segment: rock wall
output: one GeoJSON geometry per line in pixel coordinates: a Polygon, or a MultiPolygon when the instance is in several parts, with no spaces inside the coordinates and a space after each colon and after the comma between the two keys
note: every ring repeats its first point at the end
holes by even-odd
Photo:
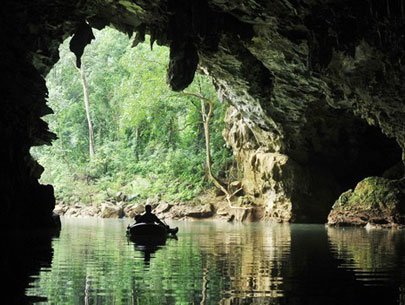
{"type": "Polygon", "coordinates": [[[168,81],[173,90],[183,90],[191,82],[198,65],[213,77],[221,99],[233,105],[228,114],[226,137],[237,158],[244,190],[255,202],[266,206],[268,217],[284,221],[324,221],[333,202],[341,193],[367,176],[382,175],[385,170],[394,165],[403,166],[401,154],[405,146],[404,110],[405,50],[404,41],[405,5],[403,0],[382,1],[378,0],[276,0],[272,1],[166,0],[143,1],[87,0],[62,1],[58,0],[5,0],[0,8],[1,68],[5,77],[1,84],[1,159],[3,163],[1,174],[1,201],[4,205],[0,225],[9,226],[21,218],[26,223],[48,224],[54,203],[51,186],[40,186],[37,181],[41,170],[29,155],[30,146],[49,144],[54,136],[40,118],[51,110],[45,106],[46,90],[43,78],[58,58],[58,45],[69,35],[75,34],[74,52],[79,56],[91,36],[90,27],[100,28],[111,25],[130,35],[136,31],[134,45],[144,41],[145,34],[151,35],[151,42],[170,46],[168,81]]]}
{"type": "Polygon", "coordinates": [[[232,33],[223,33],[217,51],[200,53],[202,63],[214,78],[222,99],[234,106],[227,115],[228,130],[224,133],[237,158],[245,192],[253,197],[255,202],[266,205],[269,217],[284,221],[324,222],[334,201],[344,191],[355,186],[357,182],[369,176],[382,176],[387,169],[395,166],[399,167],[398,173],[390,178],[398,179],[403,177],[402,151],[404,147],[403,136],[404,100],[400,93],[404,91],[403,78],[404,38],[399,34],[404,27],[403,1],[386,1],[384,5],[376,1],[331,1],[327,3],[315,1],[275,1],[266,5],[257,2],[255,7],[238,3],[238,9],[228,3],[217,3],[224,11],[233,12],[237,17],[252,26],[253,33],[250,39],[240,39],[232,33]]]}
{"type": "MultiPolygon", "coordinates": [[[[1,24],[2,44],[0,67],[3,76],[0,85],[1,98],[0,123],[0,140],[1,144],[0,153],[1,166],[0,175],[0,198],[1,204],[0,227],[12,226],[18,224],[23,226],[32,223],[48,226],[52,221],[52,211],[54,202],[52,186],[39,185],[38,181],[43,169],[30,155],[29,151],[30,147],[49,143],[56,136],[48,131],[47,124],[39,118],[52,110],[46,106],[45,99],[47,90],[44,81],[28,59],[18,38],[4,40],[4,36],[10,29],[1,24]]],[[[10,17],[3,19],[3,13],[1,17],[2,22],[10,17]]]]}
{"type": "Polygon", "coordinates": [[[227,128],[224,133],[224,137],[232,148],[238,164],[238,170],[245,195],[253,198],[252,202],[266,207],[267,217],[281,221],[314,222],[324,222],[333,203],[342,192],[355,186],[357,182],[368,176],[381,175],[393,179],[400,179],[403,174],[403,166],[401,160],[401,151],[395,142],[389,139],[381,133],[379,129],[370,126],[353,116],[341,111],[331,111],[330,113],[318,112],[315,108],[311,114],[313,122],[304,127],[296,137],[307,144],[301,146],[300,156],[286,151],[278,150],[271,140],[271,134],[250,123],[246,123],[246,119],[232,106],[228,111],[226,117],[227,128]]]}

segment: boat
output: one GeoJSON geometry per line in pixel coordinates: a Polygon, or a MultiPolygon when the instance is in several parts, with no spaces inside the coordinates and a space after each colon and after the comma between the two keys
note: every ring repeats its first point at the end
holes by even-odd
{"type": "Polygon", "coordinates": [[[134,236],[136,235],[141,236],[139,235],[158,236],[166,236],[168,233],[167,228],[161,225],[156,224],[152,223],[134,223],[136,224],[129,225],[127,228],[127,233],[134,236]]]}
{"type": "Polygon", "coordinates": [[[143,244],[164,244],[166,240],[169,235],[175,236],[178,231],[178,228],[171,228],[161,225],[153,223],[136,223],[131,225],[128,225],[127,230],[127,235],[132,241],[143,244]]]}

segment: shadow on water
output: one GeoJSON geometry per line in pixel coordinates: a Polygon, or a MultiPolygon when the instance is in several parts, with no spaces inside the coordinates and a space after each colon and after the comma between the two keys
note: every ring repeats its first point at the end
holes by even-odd
{"type": "MultiPolygon", "coordinates": [[[[288,304],[327,304],[332,305],[344,304],[348,305],[373,304],[404,304],[399,302],[400,298],[401,282],[398,278],[400,270],[392,268],[394,262],[405,254],[403,250],[404,240],[393,240],[388,232],[373,232],[369,234],[364,229],[321,228],[304,229],[293,226],[291,232],[291,244],[290,257],[285,270],[284,295],[288,304]],[[394,250],[400,244],[402,249],[394,250]],[[383,261],[386,265],[382,266],[383,261]],[[391,253],[390,257],[386,256],[391,253]],[[377,248],[382,244],[381,248],[377,248]]],[[[403,237],[402,231],[398,236],[403,237]]]]}
{"type": "Polygon", "coordinates": [[[143,253],[144,261],[145,265],[149,265],[153,254],[154,254],[160,249],[164,248],[168,239],[172,239],[177,240],[177,236],[159,237],[152,237],[148,236],[136,237],[131,236],[127,239],[134,244],[134,249],[143,253]]]}
{"type": "Polygon", "coordinates": [[[26,231],[6,231],[1,233],[1,241],[3,245],[0,252],[1,271],[3,276],[2,291],[0,299],[0,303],[6,305],[20,305],[31,304],[41,301],[46,301],[46,297],[42,296],[26,296],[25,291],[39,274],[42,268],[51,268],[53,254],[52,239],[59,237],[60,229],[45,230],[26,231]]]}
{"type": "Polygon", "coordinates": [[[376,303],[387,304],[405,304],[405,263],[404,259],[405,255],[405,234],[403,230],[372,230],[349,228],[344,229],[334,228],[328,228],[327,233],[332,253],[339,263],[339,268],[347,271],[360,288],[355,291],[359,302],[366,304],[376,303]]]}

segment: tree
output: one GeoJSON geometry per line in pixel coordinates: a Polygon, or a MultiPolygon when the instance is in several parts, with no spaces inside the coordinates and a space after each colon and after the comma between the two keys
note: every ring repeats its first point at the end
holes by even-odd
{"type": "Polygon", "coordinates": [[[228,190],[228,186],[223,182],[219,178],[213,174],[212,167],[211,144],[210,119],[211,121],[214,106],[215,102],[212,100],[204,96],[200,86],[200,93],[183,92],[184,95],[198,98],[200,102],[200,112],[202,120],[204,132],[205,141],[206,163],[206,174],[216,187],[224,193],[229,204],[231,206],[230,199],[242,189],[239,189],[232,193],[228,190]]]}
{"type": "Polygon", "coordinates": [[[87,119],[89,138],[88,136],[89,142],[89,155],[90,159],[93,159],[94,157],[95,152],[94,147],[94,133],[93,126],[91,118],[90,109],[89,96],[89,92],[87,80],[85,74],[84,68],[84,64],[83,61],[80,67],[81,68],[77,68],[80,74],[82,84],[83,92],[83,98],[85,107],[86,119],[87,119]]]}
{"type": "Polygon", "coordinates": [[[203,75],[196,75],[196,80],[188,90],[215,102],[215,108],[206,103],[196,108],[193,104],[196,97],[172,92],[165,82],[169,55],[168,48],[155,46],[152,52],[146,42],[133,49],[127,36],[107,27],[104,31],[95,31],[95,40],[85,48],[82,58],[82,68],[79,79],[73,60],[73,56],[68,47],[69,41],[65,41],[60,48],[60,60],[46,77],[49,90],[49,104],[56,114],[46,117],[51,129],[59,135],[52,147],[35,149],[39,163],[45,166],[42,182],[54,184],[57,199],[72,202],[100,203],[111,198],[118,192],[137,194],[139,199],[162,193],[163,198],[169,200],[189,200],[211,185],[205,170],[204,163],[209,165],[211,175],[220,179],[231,155],[225,145],[221,134],[224,124],[223,120],[225,105],[216,102],[216,93],[210,79],[203,75]],[[204,120],[211,127],[204,130],[204,120]],[[210,153],[208,160],[205,151],[210,153]],[[83,100],[86,107],[83,112],[83,100]]]}

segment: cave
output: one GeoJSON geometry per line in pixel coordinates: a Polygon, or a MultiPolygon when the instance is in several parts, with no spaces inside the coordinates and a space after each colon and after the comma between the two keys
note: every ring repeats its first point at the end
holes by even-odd
{"type": "Polygon", "coordinates": [[[383,134],[379,128],[370,125],[346,111],[330,109],[326,112],[322,109],[313,109],[313,117],[301,131],[305,136],[305,142],[297,147],[297,152],[291,152],[291,156],[308,172],[307,178],[310,182],[306,194],[295,200],[302,201],[302,205],[296,205],[297,210],[293,212],[298,222],[324,223],[333,204],[341,193],[354,188],[359,181],[371,176],[380,176],[392,179],[399,179],[403,177],[402,151],[395,139],[390,138],[383,134]]]}
{"type": "Polygon", "coordinates": [[[38,180],[43,170],[31,157],[29,151],[32,146],[50,144],[55,137],[41,117],[53,111],[46,105],[47,91],[44,78],[58,58],[58,46],[66,37],[73,35],[71,49],[76,54],[78,66],[84,46],[92,41],[92,28],[100,29],[108,25],[131,35],[136,33],[133,45],[144,42],[146,33],[151,36],[151,43],[170,46],[170,61],[167,79],[171,89],[181,91],[191,83],[198,66],[212,77],[221,100],[230,104],[224,134],[237,160],[244,192],[255,205],[264,206],[266,218],[279,221],[322,222],[338,195],[366,177],[388,175],[390,179],[401,179],[403,175],[403,150],[405,146],[404,110],[405,82],[405,3],[401,0],[384,1],[372,0],[346,1],[289,0],[263,1],[168,0],[154,1],[65,1],[55,0],[15,1],[7,0],[2,3],[0,34],[2,39],[0,65],[3,76],[1,83],[1,142],[0,157],[2,161],[0,197],[2,203],[0,227],[4,228],[53,226],[52,211],[55,203],[52,185],[40,185],[38,180]],[[393,166],[400,168],[396,174],[385,172],[393,166]]]}

